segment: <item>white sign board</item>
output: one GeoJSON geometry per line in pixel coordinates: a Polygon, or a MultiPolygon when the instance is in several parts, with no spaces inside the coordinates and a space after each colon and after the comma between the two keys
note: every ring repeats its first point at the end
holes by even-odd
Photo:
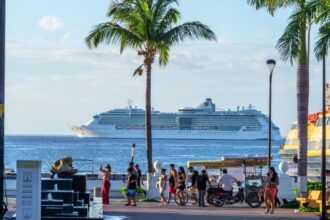
{"type": "Polygon", "coordinates": [[[41,161],[17,161],[17,166],[16,189],[16,220],[41,220],[41,161]]]}

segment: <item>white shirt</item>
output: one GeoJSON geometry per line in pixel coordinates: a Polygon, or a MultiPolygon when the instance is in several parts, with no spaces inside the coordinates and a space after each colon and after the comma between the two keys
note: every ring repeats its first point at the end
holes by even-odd
{"type": "Polygon", "coordinates": [[[222,186],[221,186],[223,190],[227,191],[231,191],[233,190],[233,186],[232,185],[231,180],[234,179],[231,175],[227,174],[224,174],[219,178],[218,183],[219,185],[221,182],[222,186]]]}

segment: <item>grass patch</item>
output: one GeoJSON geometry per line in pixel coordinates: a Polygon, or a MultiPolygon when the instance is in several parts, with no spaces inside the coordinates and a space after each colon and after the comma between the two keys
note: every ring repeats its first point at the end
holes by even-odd
{"type": "Polygon", "coordinates": [[[319,208],[309,207],[308,206],[306,207],[299,208],[299,212],[319,212],[319,208]]]}

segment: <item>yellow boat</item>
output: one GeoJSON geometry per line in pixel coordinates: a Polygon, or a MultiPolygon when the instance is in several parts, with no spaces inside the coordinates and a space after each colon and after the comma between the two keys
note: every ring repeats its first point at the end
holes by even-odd
{"type": "MultiPolygon", "coordinates": [[[[307,154],[308,158],[308,176],[319,176],[320,174],[321,153],[322,139],[322,119],[323,117],[322,112],[315,112],[317,113],[310,114],[308,118],[308,150],[307,154]]],[[[285,144],[280,147],[279,153],[284,161],[286,161],[290,164],[293,169],[296,169],[298,147],[299,143],[298,138],[298,127],[296,122],[294,122],[291,128],[288,132],[286,139],[285,144]]],[[[330,100],[329,91],[329,84],[326,85],[327,93],[326,122],[326,128],[327,150],[327,156],[330,157],[330,144],[329,146],[330,138],[330,113],[329,98],[330,100]]],[[[330,158],[326,159],[330,162],[330,158]]],[[[295,171],[291,172],[295,174],[295,171]]]]}

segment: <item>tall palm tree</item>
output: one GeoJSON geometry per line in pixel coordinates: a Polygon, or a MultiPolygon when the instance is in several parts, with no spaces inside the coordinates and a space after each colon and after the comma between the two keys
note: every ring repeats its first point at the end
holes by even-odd
{"type": "Polygon", "coordinates": [[[150,174],[153,172],[152,161],[152,138],[151,107],[151,75],[153,62],[157,58],[161,66],[165,66],[168,62],[171,47],[187,39],[197,39],[216,40],[216,36],[209,27],[197,21],[188,22],[178,25],[180,17],[180,13],[177,8],[179,0],[114,0],[111,4],[107,14],[109,18],[107,22],[96,25],[88,35],[85,40],[89,48],[95,48],[102,43],[111,44],[119,44],[121,53],[128,47],[136,49],[138,55],[143,57],[143,63],[137,67],[133,75],[142,75],[144,70],[146,70],[145,124],[147,153],[147,173],[150,174]]]}
{"type": "Polygon", "coordinates": [[[314,17],[312,11],[308,10],[307,4],[310,2],[306,0],[248,0],[248,3],[252,5],[257,9],[266,8],[271,15],[273,15],[277,9],[284,7],[294,7],[294,11],[289,18],[289,22],[282,35],[278,41],[276,46],[280,53],[283,60],[288,61],[292,64],[296,63],[297,67],[297,101],[298,135],[299,142],[298,159],[298,176],[300,184],[300,192],[305,193],[307,190],[307,142],[308,144],[307,133],[308,105],[309,97],[309,55],[310,29],[314,21],[314,17]]]}

